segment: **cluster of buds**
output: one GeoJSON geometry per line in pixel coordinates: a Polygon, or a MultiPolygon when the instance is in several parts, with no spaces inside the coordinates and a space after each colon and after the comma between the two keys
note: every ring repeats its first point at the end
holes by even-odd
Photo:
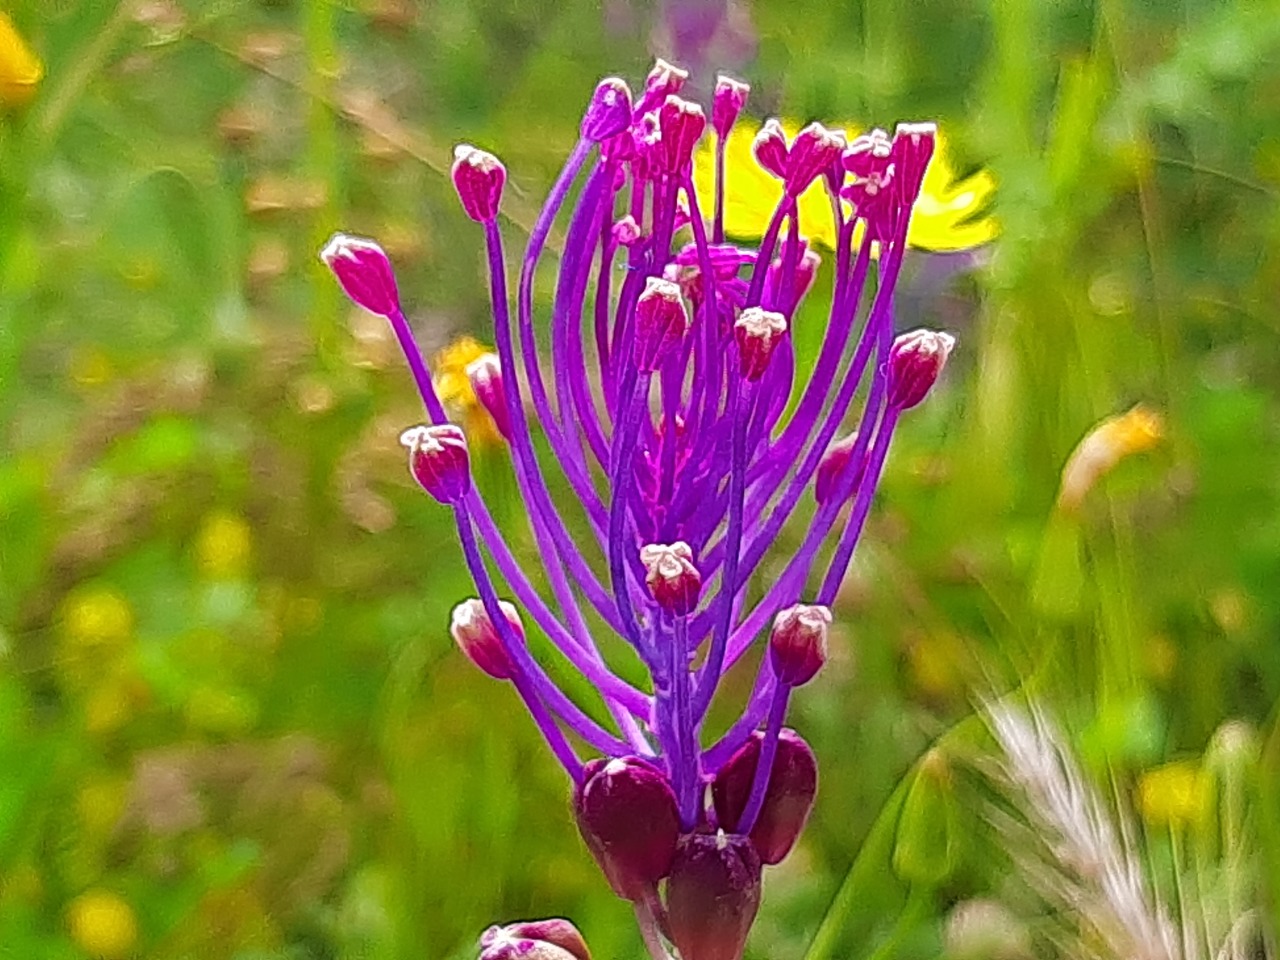
{"type": "MultiPolygon", "coordinates": [[[[600,82],[585,112],[580,136],[530,233],[513,299],[509,295],[499,213],[507,173],[495,156],[471,146],[458,147],[452,177],[466,213],[484,228],[497,353],[474,372],[478,390],[507,443],[544,570],[531,572],[519,561],[471,478],[465,436],[447,418],[404,312],[390,265],[373,242],[338,235],[322,255],[352,300],[389,319],[425,404],[428,423],[403,434],[413,479],[451,510],[478,596],[456,607],[451,630],[462,652],[491,677],[510,682],[572,781],[574,814],[585,842],[616,894],[633,902],[652,956],[664,958],[672,944],[684,960],[738,960],[759,905],[762,868],[785,859],[803,830],[817,790],[817,762],[805,739],[784,725],[791,691],[815,677],[826,659],[832,603],[862,531],[899,417],[929,392],[954,342],[945,334],[921,331],[894,338],[893,303],[911,212],[935,143],[932,125],[907,125],[853,139],[813,123],[788,143],[777,123],[767,123],[756,142],[755,157],[785,188],[758,249],[725,242],[725,142],[747,99],[747,85],[722,77],[715,88],[710,125],[716,137],[716,190],[708,208],[693,186],[692,156],[708,125],[703,109],[680,96],[686,73],[660,60],[636,97],[619,78],[600,82]],[[798,196],[817,180],[829,191],[837,237],[831,306],[811,377],[798,379],[792,332],[821,260],[804,239],[798,196]],[[736,722],[711,743],[703,729],[722,677],[763,636],[768,644],[754,687],[736,722]],[[613,720],[603,724],[566,695],[527,649],[526,622],[552,643],[600,694],[613,720]],[[536,331],[532,292],[549,233],[571,196],[548,332],[536,331]],[[793,554],[773,564],[768,582],[753,590],[763,563],[812,484],[818,504],[793,554]],[[646,665],[651,682],[639,687],[620,677],[599,652],[601,629],[621,637],[646,665]],[[837,440],[859,394],[856,428],[837,440]],[[553,456],[539,456],[535,422],[553,456]]],[[[517,925],[485,934],[484,957],[586,958],[577,932],[517,925]]]]}

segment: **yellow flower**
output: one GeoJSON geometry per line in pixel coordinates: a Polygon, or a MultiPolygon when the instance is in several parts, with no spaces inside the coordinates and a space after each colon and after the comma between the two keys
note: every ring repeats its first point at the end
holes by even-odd
{"type": "Polygon", "coordinates": [[[0,108],[24,106],[31,98],[43,74],[43,64],[18,33],[12,22],[5,13],[0,12],[0,108]]]}
{"type": "Polygon", "coordinates": [[[134,628],[133,613],[127,601],[111,588],[98,586],[78,591],[64,602],[63,629],[68,646],[78,648],[121,648],[128,640],[134,628]]]}
{"type": "Polygon", "coordinates": [[[1149,770],[1142,774],[1138,783],[1138,806],[1144,820],[1153,827],[1179,828],[1195,825],[1208,810],[1210,783],[1199,766],[1189,761],[1179,761],[1149,770]]]}
{"type": "Polygon", "coordinates": [[[1162,439],[1164,431],[1163,419],[1158,412],[1140,404],[1123,414],[1104,419],[1079,443],[1069,458],[1063,470],[1058,500],[1059,507],[1066,510],[1074,510],[1101,477],[1112,470],[1123,458],[1150,450],[1162,439]]]}
{"type": "Polygon", "coordinates": [[[241,515],[225,511],[216,511],[205,517],[196,540],[196,563],[202,574],[213,579],[230,579],[242,575],[248,566],[252,545],[252,535],[249,525],[241,515]]]}
{"type": "Polygon", "coordinates": [[[477,398],[467,371],[469,365],[480,358],[493,352],[493,348],[485,346],[471,336],[463,335],[439,351],[432,359],[433,383],[442,403],[464,428],[469,443],[481,446],[500,443],[502,438],[491,416],[477,398]]]}
{"type": "Polygon", "coordinates": [[[129,956],[138,936],[137,922],[133,911],[127,902],[115,894],[101,889],[94,889],[82,894],[71,903],[67,910],[68,926],[73,939],[89,956],[103,960],[122,960],[129,956]]]}
{"type": "MultiPolygon", "coordinates": [[[[946,137],[939,129],[935,150],[913,211],[908,236],[909,246],[938,252],[965,250],[993,240],[998,234],[998,225],[987,211],[996,187],[992,174],[982,170],[958,182],[948,153],[946,137]]],[[[756,164],[751,147],[758,129],[740,123],[731,131],[726,147],[726,179],[725,228],[727,236],[750,240],[761,237],[782,193],[782,184],[756,164]]],[[[802,234],[829,248],[834,248],[836,240],[830,202],[820,177],[799,198],[799,218],[802,234]]],[[[695,156],[695,186],[701,199],[714,197],[714,139],[704,138],[695,156]]],[[[799,130],[801,125],[787,119],[780,122],[790,141],[799,130]]],[[[846,136],[851,139],[860,132],[856,123],[846,127],[846,136]]],[[[709,217],[712,209],[705,209],[703,215],[709,217]]]]}

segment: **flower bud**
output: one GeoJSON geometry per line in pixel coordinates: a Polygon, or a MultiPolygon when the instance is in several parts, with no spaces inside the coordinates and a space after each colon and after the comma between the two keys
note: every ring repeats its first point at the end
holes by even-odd
{"type": "Polygon", "coordinates": [[[896,127],[892,145],[891,160],[893,164],[898,203],[908,210],[914,204],[919,194],[927,168],[935,149],[937,128],[935,123],[900,123],[896,127]]]}
{"type": "Polygon", "coordinates": [[[637,756],[611,759],[599,758],[588,762],[574,798],[575,815],[581,835],[616,893],[625,899],[639,900],[651,895],[655,884],[669,873],[679,832],[679,821],[676,797],[664,773],[655,766],[637,756]]]}
{"type": "Polygon", "coordinates": [[[375,314],[386,316],[400,311],[399,298],[395,277],[389,260],[382,248],[373,240],[335,233],[320,254],[320,258],[333,273],[348,297],[359,306],[375,314]]]}
{"type": "Polygon", "coordinates": [[[796,137],[790,148],[785,179],[787,194],[798,198],[818,176],[823,175],[831,165],[840,159],[846,145],[843,134],[837,131],[831,131],[815,122],[805,127],[796,137]]]}
{"type": "Polygon", "coordinates": [[[501,435],[509,441],[511,438],[511,424],[502,372],[499,359],[496,354],[486,353],[466,365],[465,372],[477,399],[489,414],[501,435]]]}
{"type": "Polygon", "coordinates": [[[666,98],[680,92],[689,76],[688,71],[675,66],[658,57],[646,79],[644,91],[640,101],[636,106],[635,113],[644,114],[653,110],[665,102],[666,98]]]}
{"type": "Polygon", "coordinates": [[[649,277],[643,292],[638,299],[635,310],[634,359],[641,371],[653,371],[658,368],[667,350],[680,342],[686,333],[690,323],[688,314],[681,298],[679,286],[674,282],[658,277],[649,277]]]}
{"type": "Polygon", "coordinates": [[[482,935],[480,943],[482,949],[481,960],[505,960],[509,958],[531,958],[543,960],[544,954],[533,952],[539,944],[552,947],[557,952],[545,954],[545,960],[591,960],[591,954],[581,934],[573,923],[566,919],[555,918],[535,921],[527,921],[491,927],[482,935]],[[532,941],[535,946],[524,946],[522,942],[532,941]],[[513,951],[511,944],[521,945],[513,951]]]}
{"type": "Polygon", "coordinates": [[[478,149],[468,144],[460,144],[455,149],[455,158],[451,173],[454,185],[466,213],[473,220],[482,223],[492,222],[497,216],[506,179],[505,167],[493,154],[478,149]]]}
{"type": "Polygon", "coordinates": [[[694,148],[705,130],[706,124],[705,114],[700,106],[677,96],[668,96],[659,109],[658,114],[662,158],[664,170],[669,174],[678,174],[687,169],[691,161],[694,148]]]}
{"type": "Polygon", "coordinates": [[[786,318],[780,313],[768,311],[758,307],[749,307],[741,312],[734,324],[734,334],[739,352],[742,376],[749,381],[757,381],[762,377],[777,346],[785,336],[787,329],[786,318]]]}
{"type": "Polygon", "coordinates": [[[687,542],[677,541],[671,544],[648,544],[641,548],[640,559],[646,570],[646,584],[655,602],[666,611],[676,616],[684,616],[696,609],[701,585],[701,576],[693,561],[692,550],[687,542]]]}
{"type": "Polygon", "coordinates": [[[409,450],[409,466],[411,474],[421,487],[442,503],[452,505],[461,501],[470,490],[471,482],[467,444],[462,430],[453,423],[431,426],[415,426],[403,432],[399,442],[409,450]]]}
{"type": "Polygon", "coordinates": [[[722,74],[717,76],[713,95],[712,114],[712,125],[718,137],[723,140],[727,137],[743,108],[750,92],[750,85],[722,74]]]}
{"type": "MultiPolygon", "coordinates": [[[[814,802],[818,778],[817,761],[809,745],[791,728],[783,728],[780,732],[769,780],[762,806],[749,836],[764,864],[774,865],[785,859],[803,830],[814,802]]],[[[716,773],[712,785],[713,800],[719,824],[724,829],[734,832],[747,805],[760,755],[764,732],[756,730],[751,737],[716,773]]]]}
{"type": "Polygon", "coordinates": [[[787,173],[789,150],[784,132],[777,119],[769,119],[757,133],[752,146],[753,154],[762,168],[776,178],[785,180],[787,173]]]}
{"type": "MultiPolygon", "coordinates": [[[[814,496],[819,505],[824,505],[834,493],[846,469],[850,469],[850,464],[857,441],[857,433],[853,432],[831,444],[822,457],[817,468],[814,485],[814,496]]],[[[863,455],[852,467],[855,473],[850,491],[851,495],[858,488],[865,465],[865,449],[863,455]]]]}
{"type": "Polygon", "coordinates": [[[627,129],[631,122],[632,108],[631,93],[627,84],[619,78],[611,77],[603,80],[598,84],[581,122],[580,131],[582,137],[597,143],[604,141],[627,129]]]}
{"type": "Polygon", "coordinates": [[[957,863],[957,812],[951,770],[945,756],[934,748],[921,759],[905,797],[895,833],[892,865],[897,876],[906,883],[934,889],[948,878],[957,863]]]}
{"type": "Polygon", "coordinates": [[[640,228],[634,217],[629,214],[624,216],[614,223],[611,229],[614,242],[625,247],[630,247],[641,239],[642,233],[640,228]]]}
{"type": "Polygon", "coordinates": [[[780,256],[771,263],[766,274],[762,303],[766,308],[779,311],[785,316],[792,315],[814,283],[821,263],[821,256],[809,246],[807,239],[801,237],[799,241],[802,250],[792,269],[788,269],[788,256],[780,256]]]}
{"type": "MultiPolygon", "coordinates": [[[[482,601],[477,598],[471,598],[455,606],[451,615],[450,633],[460,649],[474,664],[491,677],[502,680],[510,679],[516,672],[501,638],[482,601]]],[[[515,607],[506,601],[499,601],[500,609],[520,642],[524,641],[525,634],[521,619],[515,607]]]]}
{"type": "Polygon", "coordinates": [[[941,372],[955,343],[954,337],[943,332],[920,329],[897,336],[890,350],[888,359],[889,377],[889,405],[901,411],[916,406],[929,391],[941,372]]]}
{"type": "Polygon", "coordinates": [[[666,905],[671,939],[679,950],[681,960],[740,960],[748,933],[758,910],[761,892],[761,860],[749,838],[720,831],[715,834],[695,833],[681,838],[666,886],[666,905]]]}
{"type": "Polygon", "coordinates": [[[771,663],[779,682],[794,686],[806,684],[819,670],[827,659],[828,634],[832,618],[830,609],[821,605],[797,604],[779,612],[775,618],[769,640],[771,663]]]}

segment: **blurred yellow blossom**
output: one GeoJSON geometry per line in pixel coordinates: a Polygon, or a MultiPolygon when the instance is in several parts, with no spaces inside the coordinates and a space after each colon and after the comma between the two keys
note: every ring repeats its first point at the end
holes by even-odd
{"type": "Polygon", "coordinates": [[[240,514],[219,510],[206,516],[197,535],[195,551],[197,567],[204,576],[214,579],[228,579],[238,577],[246,572],[252,550],[252,534],[247,522],[240,514]]]}
{"type": "MultiPolygon", "coordinates": [[[[992,241],[1000,230],[987,210],[995,191],[995,178],[984,169],[958,182],[945,137],[940,128],[933,157],[929,164],[909,227],[908,242],[914,248],[940,252],[964,250],[992,241]]],[[[758,129],[741,123],[731,131],[726,148],[726,182],[725,228],[727,236],[750,240],[761,237],[782,193],[782,184],[758,165],[751,150],[758,129]]],[[[829,248],[834,248],[836,240],[830,201],[820,177],[799,198],[799,217],[802,234],[829,248]]],[[[714,139],[704,138],[695,156],[695,186],[700,199],[714,196],[714,139]]],[[[780,120],[789,141],[800,131],[800,124],[790,120],[780,120]]],[[[861,132],[857,123],[846,126],[846,137],[851,139],[861,132]]],[[[712,210],[704,209],[703,216],[710,217],[712,210]]]]}
{"type": "Polygon", "coordinates": [[[103,586],[93,586],[74,592],[64,602],[62,619],[64,635],[69,646],[82,648],[97,647],[117,648],[124,645],[131,635],[134,624],[133,612],[126,600],[111,588],[103,586]]]}
{"type": "Polygon", "coordinates": [[[0,109],[23,106],[31,99],[43,74],[43,64],[18,33],[13,23],[4,12],[0,11],[0,109]]]}
{"type": "Polygon", "coordinates": [[[67,921],[72,938],[80,948],[92,957],[102,960],[123,960],[130,955],[138,934],[137,923],[134,912],[127,902],[114,893],[95,888],[82,894],[72,901],[67,910],[67,921]]]}
{"type": "Polygon", "coordinates": [[[1146,771],[1138,780],[1138,808],[1144,820],[1152,827],[1182,828],[1195,825],[1208,812],[1210,783],[1198,764],[1188,761],[1178,761],[1146,771]]]}
{"type": "Polygon", "coordinates": [[[469,444],[485,445],[500,443],[502,438],[491,416],[478,399],[467,371],[468,366],[485,355],[493,352],[493,348],[484,345],[471,336],[464,335],[457,338],[435,354],[432,360],[433,383],[442,403],[464,428],[469,444]]]}
{"type": "Polygon", "coordinates": [[[1139,403],[1124,414],[1107,418],[1095,426],[1077,446],[1069,458],[1063,470],[1058,500],[1059,507],[1068,511],[1076,509],[1098,480],[1112,469],[1125,457],[1151,450],[1164,436],[1164,422],[1159,413],[1139,403]]]}

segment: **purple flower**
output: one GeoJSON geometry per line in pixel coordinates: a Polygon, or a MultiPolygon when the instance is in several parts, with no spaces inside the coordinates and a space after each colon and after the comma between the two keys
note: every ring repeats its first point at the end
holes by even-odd
{"type": "MultiPolygon", "coordinates": [[[[697,195],[689,155],[708,126],[702,109],[678,96],[687,74],[659,61],[635,99],[620,79],[603,80],[588,103],[579,138],[530,233],[513,299],[497,215],[506,173],[496,157],[462,147],[452,174],[467,214],[480,223],[486,241],[496,354],[471,374],[508,445],[543,569],[529,570],[519,561],[470,476],[462,431],[448,423],[383,259],[364,246],[325,257],[347,291],[385,313],[405,353],[432,425],[406,433],[414,476],[451,510],[478,596],[457,608],[453,632],[460,646],[487,674],[510,681],[575,786],[575,814],[584,838],[618,894],[633,900],[654,957],[662,957],[661,936],[671,936],[687,960],[737,960],[758,905],[761,862],[777,863],[796,843],[816,791],[817,766],[806,744],[784,727],[789,696],[822,667],[834,599],[867,518],[898,418],[930,390],[952,345],[946,334],[915,334],[894,343],[894,299],[912,207],[935,142],[932,125],[906,125],[845,143],[842,135],[811,124],[788,145],[780,127],[766,125],[756,143],[757,160],[787,186],[757,250],[724,243],[725,180],[718,180],[712,199],[697,195]],[[795,196],[819,177],[830,193],[836,243],[830,313],[824,320],[796,310],[818,273],[795,196]],[[702,725],[725,672],[767,635],[771,646],[739,718],[717,742],[704,743],[702,725]],[[549,639],[604,700],[613,722],[600,723],[556,685],[524,643],[525,621],[549,639]],[[548,330],[536,329],[533,289],[551,227],[567,212],[548,330]],[[601,630],[620,636],[645,664],[651,681],[639,687],[623,679],[600,655],[601,630]],[[817,507],[792,553],[761,568],[809,487],[816,484],[817,507]],[[807,322],[821,325],[821,343],[807,379],[798,378],[792,331],[807,322]],[[714,777],[721,783],[714,806],[706,788],[714,777]],[[502,600],[492,568],[513,595],[502,600]],[[879,251],[871,285],[872,239],[879,251]]],[[[747,89],[722,84],[712,126],[722,145],[747,89]]]]}

